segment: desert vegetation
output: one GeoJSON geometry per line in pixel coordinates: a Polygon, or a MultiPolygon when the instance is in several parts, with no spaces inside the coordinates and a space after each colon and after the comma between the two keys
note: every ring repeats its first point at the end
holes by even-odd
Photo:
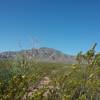
{"type": "Polygon", "coordinates": [[[100,53],[95,52],[96,43],[92,48],[85,53],[79,52],[76,58],[77,62],[76,64],[72,64],[54,63],[42,63],[34,61],[34,59],[29,60],[24,56],[20,56],[18,59],[14,60],[1,60],[0,63],[0,100],[100,100],[100,53]]]}

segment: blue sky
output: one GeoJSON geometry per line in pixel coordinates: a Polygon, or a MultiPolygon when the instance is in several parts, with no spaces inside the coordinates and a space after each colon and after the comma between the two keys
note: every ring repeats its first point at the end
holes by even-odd
{"type": "Polygon", "coordinates": [[[10,51],[17,50],[30,48],[35,45],[33,45],[33,41],[36,41],[34,42],[38,48],[39,46],[43,47],[51,47],[62,51],[69,54],[75,54],[82,50],[82,51],[86,51],[92,44],[96,42],[98,43],[96,51],[100,51],[100,1],[98,0],[0,0],[0,53],[1,51],[5,51],[12,50],[10,51]]]}

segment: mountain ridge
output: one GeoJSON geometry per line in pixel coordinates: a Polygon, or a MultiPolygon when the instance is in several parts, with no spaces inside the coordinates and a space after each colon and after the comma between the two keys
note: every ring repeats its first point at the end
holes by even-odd
{"type": "Polygon", "coordinates": [[[17,55],[19,55],[23,54],[29,59],[34,59],[32,58],[39,60],[37,61],[50,62],[58,62],[71,63],[75,63],[76,62],[75,57],[76,56],[66,54],[62,52],[59,50],[52,48],[44,47],[40,47],[42,48],[37,48],[39,49],[35,48],[25,50],[17,51],[11,51],[1,52],[0,55],[0,59],[13,59],[17,57],[17,55]]]}

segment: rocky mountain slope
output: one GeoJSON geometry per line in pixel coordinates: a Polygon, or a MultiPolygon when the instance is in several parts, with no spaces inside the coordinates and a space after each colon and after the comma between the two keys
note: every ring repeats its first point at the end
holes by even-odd
{"type": "Polygon", "coordinates": [[[20,55],[25,54],[23,55],[29,59],[34,59],[32,58],[39,60],[37,61],[51,62],[60,62],[71,63],[75,63],[76,61],[75,62],[75,57],[70,55],[65,54],[58,50],[51,48],[41,47],[43,48],[35,49],[35,48],[27,50],[24,50],[16,52],[4,52],[0,53],[0,59],[13,59],[17,57],[17,55],[20,55]]]}

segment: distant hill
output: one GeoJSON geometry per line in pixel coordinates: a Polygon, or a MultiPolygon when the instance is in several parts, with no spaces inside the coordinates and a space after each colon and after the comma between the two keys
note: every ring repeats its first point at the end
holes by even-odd
{"type": "Polygon", "coordinates": [[[17,51],[19,52],[10,52],[12,51],[4,52],[0,53],[0,59],[15,59],[17,56],[18,55],[24,54],[26,58],[27,57],[29,59],[34,59],[32,58],[39,60],[37,61],[50,62],[55,62],[70,63],[75,63],[76,62],[75,57],[75,56],[70,55],[62,53],[61,51],[51,48],[43,47],[42,48],[36,49],[35,48],[27,50],[17,51]]]}

